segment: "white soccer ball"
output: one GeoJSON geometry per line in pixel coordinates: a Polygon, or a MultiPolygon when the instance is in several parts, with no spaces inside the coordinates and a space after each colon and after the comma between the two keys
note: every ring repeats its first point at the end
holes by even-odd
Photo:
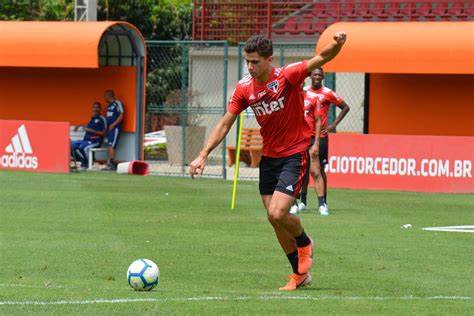
{"type": "Polygon", "coordinates": [[[127,274],[127,279],[129,284],[134,290],[139,291],[148,291],[154,288],[158,283],[159,278],[160,274],[158,266],[152,261],[148,259],[138,259],[131,264],[128,269],[127,274]]]}

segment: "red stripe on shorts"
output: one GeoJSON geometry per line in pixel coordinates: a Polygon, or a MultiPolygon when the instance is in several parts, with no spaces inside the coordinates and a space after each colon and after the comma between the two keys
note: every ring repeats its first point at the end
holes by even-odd
{"type": "Polygon", "coordinates": [[[301,157],[301,165],[299,175],[294,193],[294,197],[297,198],[299,196],[301,188],[302,188],[303,180],[304,177],[306,172],[308,161],[308,151],[305,151],[300,153],[301,157]]]}

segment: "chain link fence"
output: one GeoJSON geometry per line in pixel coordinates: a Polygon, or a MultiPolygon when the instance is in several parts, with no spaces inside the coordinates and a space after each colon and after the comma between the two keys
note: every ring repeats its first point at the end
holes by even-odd
{"type": "MultiPolygon", "coordinates": [[[[228,48],[226,41],[148,41],[147,87],[147,112],[146,119],[147,133],[145,137],[145,158],[150,164],[150,172],[154,174],[186,176],[188,172],[188,165],[198,154],[213,129],[226,110],[227,100],[237,83],[246,71],[243,56],[243,43],[228,48]]],[[[337,132],[363,133],[364,124],[364,74],[342,73],[326,73],[325,85],[341,96],[352,109],[337,128],[337,132]]],[[[236,146],[238,126],[242,123],[242,128],[259,128],[253,113],[250,109],[245,112],[243,122],[238,121],[233,127],[222,144],[210,154],[204,176],[233,179],[235,165],[229,165],[229,152],[236,146]]],[[[281,66],[309,58],[314,55],[315,44],[280,44],[274,44],[274,65],[281,66]]],[[[239,175],[239,179],[258,179],[258,168],[253,168],[241,161],[239,175]]],[[[339,110],[332,106],[329,116],[329,124],[333,121],[339,110]]],[[[305,85],[311,85],[308,77],[305,85]]]]}
{"type": "MultiPolygon", "coordinates": [[[[151,174],[176,175],[183,176],[188,174],[188,165],[198,154],[212,129],[225,112],[227,99],[227,79],[228,47],[225,41],[202,42],[196,41],[147,41],[148,60],[147,69],[147,107],[146,122],[147,132],[145,136],[145,158],[150,164],[150,170],[151,174]]],[[[214,150],[207,169],[207,176],[226,177],[225,143],[214,150]]]]}

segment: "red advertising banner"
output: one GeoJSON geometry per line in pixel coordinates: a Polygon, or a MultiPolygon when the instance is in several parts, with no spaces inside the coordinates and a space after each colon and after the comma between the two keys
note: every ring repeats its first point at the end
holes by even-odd
{"type": "Polygon", "coordinates": [[[12,120],[0,120],[0,169],[8,169],[47,172],[69,172],[69,155],[70,150],[69,129],[69,123],[63,122],[14,121],[12,120]]]}
{"type": "Polygon", "coordinates": [[[359,189],[396,190],[426,192],[474,193],[473,165],[474,155],[474,137],[417,136],[393,135],[330,134],[329,145],[329,159],[326,167],[329,187],[359,189]]]}

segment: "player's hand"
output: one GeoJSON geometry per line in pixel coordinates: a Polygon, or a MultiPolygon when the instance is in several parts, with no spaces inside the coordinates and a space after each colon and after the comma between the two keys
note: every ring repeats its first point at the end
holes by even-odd
{"type": "Polygon", "coordinates": [[[190,174],[193,180],[196,174],[202,176],[206,163],[206,158],[200,155],[197,158],[190,163],[190,174]]]}
{"type": "Polygon", "coordinates": [[[338,32],[334,35],[334,39],[341,47],[346,42],[346,38],[347,36],[345,32],[338,32]]]}
{"type": "Polygon", "coordinates": [[[310,149],[310,157],[315,160],[317,160],[319,155],[319,143],[315,143],[310,149]]]}
{"type": "Polygon", "coordinates": [[[326,128],[322,130],[324,133],[328,133],[334,131],[335,131],[336,127],[337,126],[335,126],[332,124],[330,125],[326,128]]]}

